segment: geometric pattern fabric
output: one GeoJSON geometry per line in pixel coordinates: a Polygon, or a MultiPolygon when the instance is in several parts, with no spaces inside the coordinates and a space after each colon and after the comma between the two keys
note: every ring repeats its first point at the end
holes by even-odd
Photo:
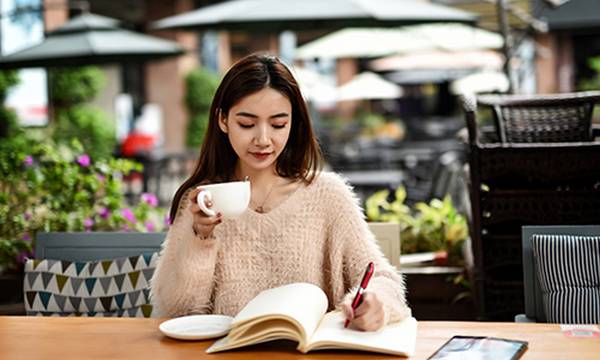
{"type": "Polygon", "coordinates": [[[106,260],[74,262],[70,261],[45,259],[28,259],[25,264],[24,293],[26,314],[36,316],[78,316],[101,317],[151,317],[152,309],[149,298],[150,288],[150,280],[154,272],[159,253],[153,252],[137,256],[106,260]]]}

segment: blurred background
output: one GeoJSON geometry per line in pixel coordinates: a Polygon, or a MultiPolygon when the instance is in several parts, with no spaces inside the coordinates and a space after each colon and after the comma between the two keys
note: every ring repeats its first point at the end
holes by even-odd
{"type": "MultiPolygon", "coordinates": [[[[483,93],[541,94],[600,89],[600,2],[587,0],[229,0],[119,0],[0,0],[0,170],[0,269],[16,267],[32,250],[31,242],[37,231],[86,231],[107,230],[164,231],[169,223],[166,213],[175,190],[190,174],[202,143],[212,97],[221,77],[235,61],[254,52],[269,52],[280,56],[294,72],[308,105],[329,169],[341,173],[356,190],[369,220],[400,223],[403,254],[428,252],[427,257],[403,260],[459,266],[435,272],[441,276],[438,285],[418,288],[423,273],[408,279],[413,307],[420,318],[472,318],[469,302],[461,309],[449,306],[469,298],[470,289],[462,268],[471,261],[468,249],[469,193],[464,169],[467,161],[465,121],[459,97],[483,93]],[[438,289],[450,286],[449,293],[441,300],[438,289]],[[380,208],[398,210],[393,215],[379,213],[380,208]]],[[[492,114],[483,114],[482,120],[491,124],[492,114]]]]}

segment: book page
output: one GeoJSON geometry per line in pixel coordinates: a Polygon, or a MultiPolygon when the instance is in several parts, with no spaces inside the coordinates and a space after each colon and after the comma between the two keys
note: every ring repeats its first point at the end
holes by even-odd
{"type": "Polygon", "coordinates": [[[232,324],[232,328],[241,327],[245,327],[246,323],[252,323],[254,319],[261,318],[269,319],[278,318],[291,318],[300,325],[302,334],[303,340],[309,337],[314,332],[327,309],[328,302],[326,295],[318,286],[307,283],[295,283],[263,291],[248,303],[233,320],[232,324]]]}
{"type": "Polygon", "coordinates": [[[326,314],[318,328],[310,339],[309,343],[305,348],[300,350],[304,352],[317,349],[351,349],[378,352],[397,355],[410,356],[414,353],[416,342],[417,323],[415,319],[410,317],[401,322],[389,325],[376,332],[367,332],[343,327],[345,319],[345,317],[341,311],[334,311],[326,314]]]}

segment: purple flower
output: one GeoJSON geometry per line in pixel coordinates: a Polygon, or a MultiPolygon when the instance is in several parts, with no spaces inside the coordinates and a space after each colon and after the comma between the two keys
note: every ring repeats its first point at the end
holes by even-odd
{"type": "Polygon", "coordinates": [[[27,155],[23,161],[26,167],[32,166],[33,164],[33,157],[31,155],[27,155]]]}
{"type": "Polygon", "coordinates": [[[150,193],[142,193],[141,196],[141,200],[146,203],[153,207],[159,206],[158,205],[158,200],[156,196],[154,194],[150,193]]]}
{"type": "Polygon", "coordinates": [[[136,221],[135,215],[133,213],[130,208],[123,208],[121,212],[124,217],[129,221],[133,223],[137,222],[136,221]]]}
{"type": "Polygon", "coordinates": [[[25,232],[22,237],[22,240],[26,241],[30,241],[31,239],[31,237],[29,233],[27,232],[25,232]]]}
{"type": "Polygon", "coordinates": [[[94,224],[94,220],[90,218],[86,218],[83,222],[84,228],[89,232],[94,224]]]}
{"type": "Polygon", "coordinates": [[[33,250],[29,251],[21,251],[16,257],[16,262],[20,264],[21,264],[25,263],[27,259],[32,258],[34,258],[34,254],[33,250]]]}
{"type": "Polygon", "coordinates": [[[30,220],[32,215],[31,214],[29,211],[27,211],[23,213],[23,216],[26,221],[29,221],[30,220]]]}
{"type": "Polygon", "coordinates": [[[97,177],[100,182],[105,182],[103,181],[107,178],[105,176],[101,174],[97,174],[97,177]]]}
{"type": "Polygon", "coordinates": [[[154,224],[150,221],[146,221],[145,224],[145,226],[148,232],[153,232],[155,229],[154,224]]]}
{"type": "Polygon", "coordinates": [[[98,215],[99,214],[101,218],[106,219],[108,218],[110,214],[110,210],[108,208],[104,207],[98,211],[98,215]]]}
{"type": "Polygon", "coordinates": [[[76,161],[77,161],[78,164],[83,167],[88,167],[91,163],[90,157],[86,154],[85,154],[78,156],[76,161]]]}

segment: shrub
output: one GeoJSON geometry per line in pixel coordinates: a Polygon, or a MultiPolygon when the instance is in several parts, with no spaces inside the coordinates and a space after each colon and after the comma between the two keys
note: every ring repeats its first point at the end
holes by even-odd
{"type": "Polygon", "coordinates": [[[56,69],[51,70],[49,78],[52,90],[52,100],[54,108],[54,114],[53,139],[60,144],[69,144],[72,139],[78,139],[83,146],[85,152],[93,155],[95,159],[108,159],[114,151],[116,143],[115,124],[108,116],[98,109],[84,105],[89,101],[93,100],[104,85],[105,81],[102,71],[98,67],[87,66],[89,67],[56,69]]]}
{"type": "Polygon", "coordinates": [[[209,111],[213,96],[218,86],[219,80],[214,74],[202,68],[198,68],[188,73],[185,80],[186,84],[186,89],[185,102],[189,116],[186,138],[186,146],[195,148],[202,144],[208,122],[209,111]]]}
{"type": "MultiPolygon", "coordinates": [[[[15,135],[19,130],[17,117],[14,111],[6,108],[4,106],[0,106],[0,138],[3,138],[15,135]]],[[[0,71],[0,104],[4,104],[8,91],[12,87],[18,84],[19,80],[17,72],[14,70],[10,70],[6,71],[0,71]]]]}
{"type": "Polygon", "coordinates": [[[450,197],[446,196],[443,200],[437,199],[432,199],[429,204],[422,202],[415,204],[414,210],[404,204],[406,197],[406,191],[404,187],[399,187],[395,192],[393,201],[388,200],[390,194],[388,190],[379,191],[370,196],[366,202],[367,218],[371,221],[395,222],[401,224],[401,250],[403,254],[421,252],[431,252],[446,251],[450,264],[463,265],[462,252],[462,247],[468,236],[468,227],[465,217],[459,213],[453,205],[450,197]]]}
{"type": "Polygon", "coordinates": [[[4,175],[0,179],[0,268],[16,268],[20,257],[31,251],[36,233],[40,231],[87,231],[104,230],[147,231],[161,231],[165,229],[165,210],[157,207],[157,201],[153,194],[144,194],[137,205],[129,207],[123,194],[122,176],[133,170],[140,171],[142,166],[129,160],[110,158],[103,160],[94,161],[85,153],[81,144],[76,139],[68,146],[36,141],[23,136],[0,140],[0,172],[4,175]]]}

